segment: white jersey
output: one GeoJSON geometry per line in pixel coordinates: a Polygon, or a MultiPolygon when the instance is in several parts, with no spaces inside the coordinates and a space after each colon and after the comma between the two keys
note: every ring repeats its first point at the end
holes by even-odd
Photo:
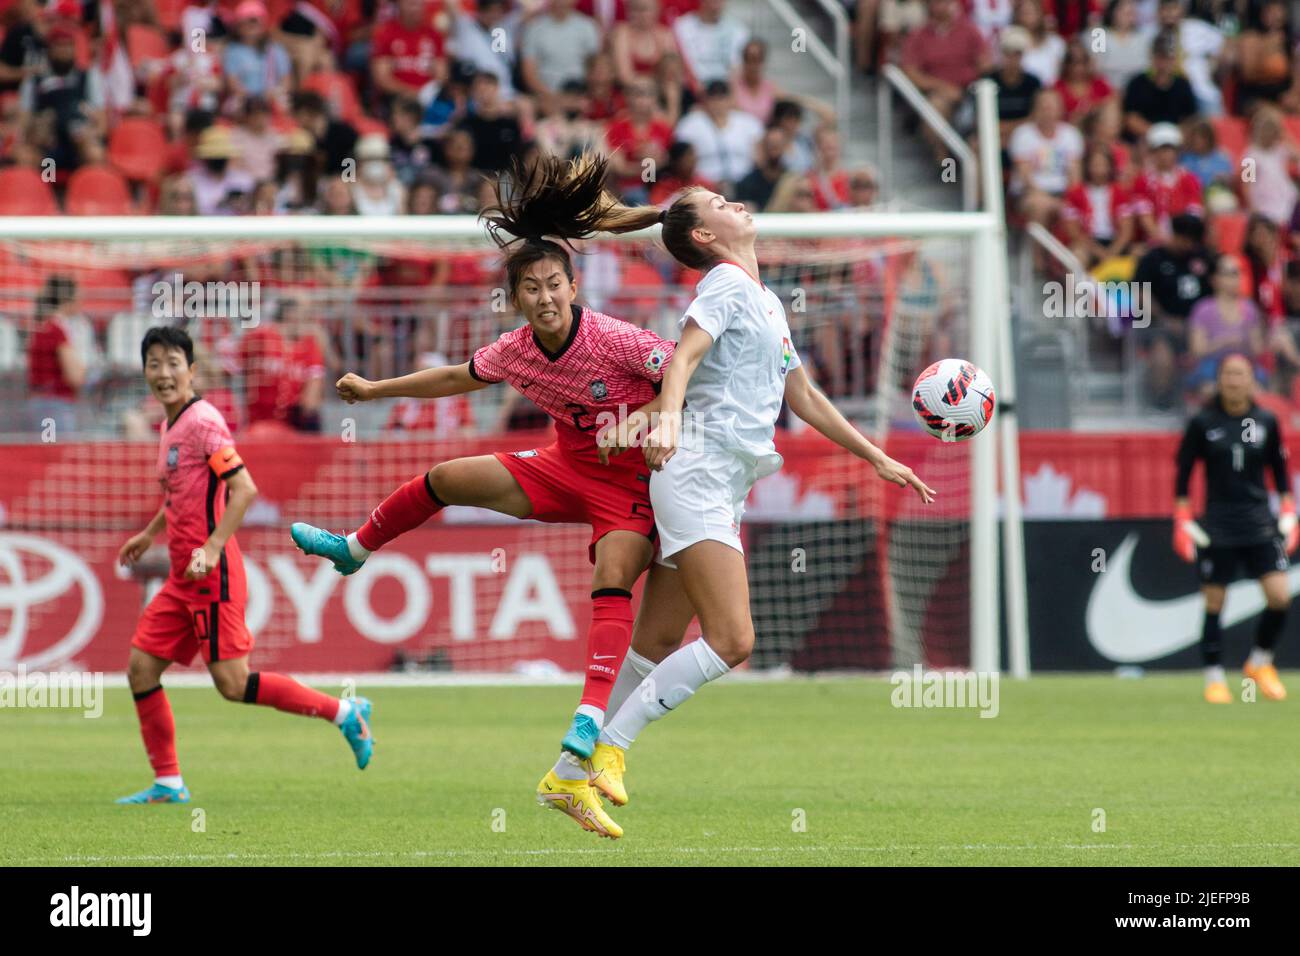
{"type": "Polygon", "coordinates": [[[723,262],[713,267],[696,286],[696,296],[680,322],[683,327],[691,318],[715,340],[691,377],[687,387],[681,447],[704,452],[729,452],[749,461],[755,468],[755,479],[776,471],[782,463],[772,440],[782,404],[787,372],[800,366],[781,299],[735,263],[723,262]]]}

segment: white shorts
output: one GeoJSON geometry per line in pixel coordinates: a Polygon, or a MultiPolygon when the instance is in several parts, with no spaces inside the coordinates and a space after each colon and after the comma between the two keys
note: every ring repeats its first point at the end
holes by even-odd
{"type": "Polygon", "coordinates": [[[728,452],[699,452],[680,448],[661,470],[651,474],[650,491],[659,537],[658,563],[670,568],[676,568],[671,556],[702,540],[718,540],[743,554],[740,533],[745,501],[757,475],[755,465],[728,452]]]}

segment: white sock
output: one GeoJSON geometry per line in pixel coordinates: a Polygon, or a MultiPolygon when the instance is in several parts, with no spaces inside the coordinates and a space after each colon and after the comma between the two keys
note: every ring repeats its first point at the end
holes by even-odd
{"type": "Polygon", "coordinates": [[[581,704],[576,708],[575,715],[585,715],[592,719],[596,724],[598,728],[603,727],[605,714],[607,712],[600,708],[589,704],[581,704]]]}
{"type": "Polygon", "coordinates": [[[730,669],[701,637],[670,654],[643,680],[636,693],[626,700],[601,734],[601,741],[627,749],[647,724],[661,718],[684,703],[703,685],[724,675],[730,669]]]}
{"type": "Polygon", "coordinates": [[[653,671],[655,664],[629,647],[622,664],[610,696],[607,712],[615,715],[623,704],[644,679],[653,671]]]}
{"type": "Polygon", "coordinates": [[[354,560],[363,561],[370,556],[372,552],[363,547],[358,540],[355,532],[349,534],[346,539],[349,551],[354,560]]]}
{"type": "Polygon", "coordinates": [[[1218,665],[1205,667],[1205,681],[1207,685],[1215,683],[1226,683],[1226,678],[1223,667],[1218,665]]]}
{"type": "Polygon", "coordinates": [[[1273,664],[1274,655],[1273,650],[1256,647],[1250,652],[1248,661],[1251,666],[1256,667],[1260,667],[1273,664]]]}
{"type": "Polygon", "coordinates": [[[563,780],[587,780],[589,775],[584,762],[575,755],[567,752],[562,752],[553,769],[557,776],[563,780]]]}
{"type": "Polygon", "coordinates": [[[353,708],[352,702],[346,698],[340,698],[340,705],[337,713],[333,721],[334,725],[340,726],[351,716],[353,708]]]}
{"type": "Polygon", "coordinates": [[[156,784],[174,789],[179,789],[183,787],[183,779],[181,775],[164,775],[155,777],[156,784]]]}

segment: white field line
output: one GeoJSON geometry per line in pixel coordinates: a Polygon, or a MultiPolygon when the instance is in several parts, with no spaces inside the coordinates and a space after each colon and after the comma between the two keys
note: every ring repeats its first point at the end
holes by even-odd
{"type": "MultiPolygon", "coordinates": [[[[588,848],[487,849],[462,849],[387,851],[343,851],[266,853],[101,855],[69,855],[28,859],[8,864],[22,866],[96,864],[244,862],[370,860],[445,860],[461,858],[520,858],[576,856],[600,856],[615,859],[625,852],[622,846],[588,848]]],[[[682,855],[813,853],[836,852],[887,854],[905,852],[1070,851],[1127,850],[1300,850],[1298,843],[1149,844],[976,844],[847,846],[825,845],[698,847],[646,847],[644,852],[682,855]]],[[[629,847],[626,852],[638,852],[639,848],[629,847]]]]}
{"type": "MultiPolygon", "coordinates": [[[[294,673],[289,675],[310,686],[329,687],[350,683],[359,689],[366,687],[496,687],[580,686],[585,678],[582,673],[557,671],[544,673],[485,672],[435,673],[358,672],[294,673]]],[[[889,681],[897,671],[840,671],[797,674],[787,669],[776,668],[758,671],[741,669],[729,673],[715,683],[845,683],[857,681],[889,681]]],[[[211,688],[211,677],[203,670],[169,670],[164,676],[164,686],[171,688],[211,688]]],[[[103,687],[124,689],[128,686],[125,672],[103,672],[103,687]]],[[[1041,674],[1035,679],[1040,681],[1063,677],[1109,677],[1110,671],[1041,674]]],[[[1165,671],[1150,676],[1177,678],[1201,675],[1201,670],[1165,671]]],[[[24,680],[14,682],[15,686],[27,686],[39,674],[46,675],[60,672],[33,672],[24,675],[24,680]]]]}

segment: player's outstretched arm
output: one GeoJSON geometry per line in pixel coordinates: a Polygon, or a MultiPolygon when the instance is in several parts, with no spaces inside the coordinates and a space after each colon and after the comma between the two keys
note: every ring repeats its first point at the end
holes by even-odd
{"type": "Polygon", "coordinates": [[[353,373],[348,373],[338,380],[336,387],[339,397],[349,404],[384,398],[437,398],[467,393],[487,387],[488,383],[474,378],[469,372],[469,362],[459,365],[425,369],[401,377],[376,381],[369,381],[353,373]]]}
{"type": "Polygon", "coordinates": [[[785,397],[787,403],[795,415],[832,441],[871,464],[881,478],[901,486],[914,488],[923,501],[928,504],[933,501],[937,493],[916,476],[912,469],[891,458],[868,440],[848,421],[823,392],[810,381],[803,367],[799,365],[787,374],[785,397]]]}
{"type": "Polygon", "coordinates": [[[206,576],[219,562],[221,550],[242,523],[246,512],[258,493],[246,466],[225,479],[229,494],[225,510],[218,524],[202,547],[194,552],[186,576],[192,580],[206,576]]]}
{"type": "Polygon", "coordinates": [[[145,529],[128,539],[119,550],[118,559],[120,566],[131,566],[145,554],[152,545],[155,538],[166,526],[165,507],[160,507],[159,511],[151,520],[145,529]]]}
{"type": "Polygon", "coordinates": [[[607,465],[611,456],[617,456],[638,445],[641,440],[654,426],[661,408],[661,396],[657,395],[654,399],[614,422],[602,423],[598,415],[599,428],[596,439],[599,461],[607,465]]]}

